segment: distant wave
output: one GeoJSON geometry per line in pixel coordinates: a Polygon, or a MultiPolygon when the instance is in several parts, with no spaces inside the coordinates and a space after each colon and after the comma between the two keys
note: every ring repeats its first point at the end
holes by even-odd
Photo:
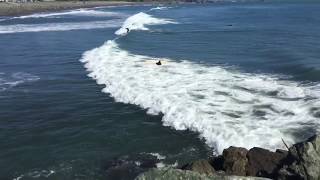
{"type": "Polygon", "coordinates": [[[131,16],[125,20],[121,28],[114,33],[117,35],[126,35],[127,33],[127,27],[130,31],[135,30],[148,30],[147,25],[155,25],[168,24],[172,24],[177,23],[169,19],[164,19],[152,17],[151,15],[141,12],[131,16]]]}
{"type": "Polygon", "coordinates": [[[172,7],[159,6],[160,7],[151,8],[150,11],[159,10],[166,10],[171,8],[172,7]]]}
{"type": "Polygon", "coordinates": [[[4,73],[0,73],[0,92],[14,87],[20,84],[28,82],[36,81],[40,79],[39,77],[28,73],[20,72],[15,72],[17,73],[8,74],[4,73]]]}
{"type": "Polygon", "coordinates": [[[159,59],[146,56],[133,54],[120,48],[115,41],[108,41],[100,47],[85,52],[81,60],[89,72],[88,76],[96,80],[97,84],[105,85],[103,92],[110,94],[118,102],[134,104],[146,109],[149,114],[163,113],[163,124],[179,130],[188,129],[199,133],[211,147],[215,147],[219,153],[231,145],[249,148],[256,146],[270,149],[283,148],[282,137],[290,144],[296,141],[294,134],[304,129],[312,128],[319,132],[320,124],[319,120],[320,108],[320,86],[303,86],[296,82],[280,80],[279,78],[267,75],[244,73],[217,66],[205,66],[187,61],[178,62],[172,59],[162,59],[168,63],[162,66],[158,66],[153,63],[145,63],[151,61],[155,62],[159,59]]]}
{"type": "Polygon", "coordinates": [[[12,19],[17,19],[36,18],[42,18],[55,17],[55,18],[63,16],[88,16],[103,17],[124,16],[124,14],[113,12],[102,11],[90,9],[76,9],[78,10],[65,11],[61,12],[47,13],[38,13],[29,15],[13,17],[12,19]]]}
{"type": "Polygon", "coordinates": [[[0,26],[0,34],[16,33],[27,32],[32,32],[53,31],[59,31],[78,30],[93,29],[106,28],[110,28],[119,27],[120,25],[120,21],[118,20],[108,20],[106,21],[94,21],[86,22],[66,23],[54,23],[34,24],[22,24],[8,25],[0,26]]]}

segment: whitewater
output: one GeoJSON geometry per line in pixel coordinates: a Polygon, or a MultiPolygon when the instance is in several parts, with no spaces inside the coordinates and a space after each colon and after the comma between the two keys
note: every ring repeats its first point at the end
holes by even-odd
{"type": "MultiPolygon", "coordinates": [[[[319,110],[320,86],[316,84],[305,85],[292,81],[284,80],[279,76],[274,75],[246,73],[236,69],[220,66],[207,66],[182,59],[168,59],[160,57],[151,57],[132,53],[120,48],[116,39],[107,41],[101,46],[85,52],[81,59],[89,73],[88,76],[96,80],[97,84],[105,86],[102,91],[113,97],[115,101],[137,105],[147,110],[150,115],[163,114],[162,121],[164,126],[169,126],[177,130],[191,130],[199,133],[200,137],[205,139],[206,143],[220,153],[229,146],[239,146],[248,148],[261,147],[273,150],[284,147],[281,137],[289,144],[296,142],[295,132],[312,127],[319,131],[320,124],[319,120],[320,108],[319,110]],[[145,62],[162,60],[168,63],[163,66],[159,66],[145,62]]],[[[132,16],[125,20],[121,28],[116,31],[116,35],[126,35],[125,29],[149,31],[149,25],[158,25],[172,23],[177,23],[172,20],[157,18],[142,12],[132,16]]]]}
{"type": "Polygon", "coordinates": [[[23,16],[19,16],[8,18],[0,19],[0,22],[5,22],[17,20],[27,20],[42,19],[46,20],[62,18],[88,17],[95,18],[114,18],[107,20],[95,20],[80,22],[58,22],[34,23],[13,24],[3,25],[0,26],[0,34],[24,33],[25,32],[39,32],[60,31],[83,30],[113,28],[121,26],[121,21],[128,17],[126,14],[107,11],[100,11],[96,9],[77,9],[75,10],[65,11],[61,12],[45,13],[39,13],[23,16]]]}

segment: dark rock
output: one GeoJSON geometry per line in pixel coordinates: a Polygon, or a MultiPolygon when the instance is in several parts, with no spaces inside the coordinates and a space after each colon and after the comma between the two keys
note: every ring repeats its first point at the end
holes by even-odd
{"type": "Polygon", "coordinates": [[[104,168],[105,170],[107,179],[111,179],[126,180],[133,179],[139,174],[146,171],[151,168],[155,168],[157,163],[159,163],[159,161],[156,157],[149,154],[134,154],[136,155],[128,156],[122,156],[111,160],[106,163],[104,168]]]}
{"type": "Polygon", "coordinates": [[[197,172],[201,174],[208,174],[206,175],[214,174],[215,172],[214,168],[211,165],[207,160],[202,159],[200,160],[194,161],[193,163],[189,164],[188,164],[181,169],[188,170],[189,170],[197,172]]]}
{"type": "Polygon", "coordinates": [[[220,155],[216,157],[213,157],[209,160],[211,165],[216,171],[220,171],[224,170],[223,167],[223,165],[224,159],[222,155],[220,155]]]}
{"type": "Polygon", "coordinates": [[[248,162],[248,160],[246,156],[248,152],[248,150],[244,148],[234,147],[231,146],[223,151],[223,157],[224,161],[223,164],[223,168],[227,174],[234,175],[245,176],[246,174],[246,169],[248,162]]]}
{"type": "Polygon", "coordinates": [[[228,176],[230,175],[211,175],[201,174],[197,172],[192,171],[184,170],[169,168],[163,168],[161,169],[152,169],[146,172],[139,175],[135,180],[240,180],[238,179],[245,180],[266,180],[266,178],[252,177],[228,176]]]}
{"type": "Polygon", "coordinates": [[[289,155],[287,158],[287,162],[291,162],[292,163],[287,163],[279,172],[279,179],[302,179],[319,180],[320,178],[320,136],[315,135],[304,142],[298,143],[292,146],[289,150],[289,155]]]}
{"type": "Polygon", "coordinates": [[[302,176],[304,175],[300,175],[295,172],[296,170],[296,162],[293,162],[290,166],[290,168],[288,165],[284,165],[278,172],[277,177],[278,180],[291,180],[289,179],[296,180],[302,180],[306,179],[302,176]]]}
{"type": "Polygon", "coordinates": [[[272,152],[268,150],[260,148],[255,147],[255,148],[250,149],[248,153],[247,152],[248,164],[246,174],[250,176],[258,176],[262,177],[275,178],[275,176],[282,165],[282,163],[287,156],[288,152],[281,150],[277,150],[277,152],[272,152]]]}

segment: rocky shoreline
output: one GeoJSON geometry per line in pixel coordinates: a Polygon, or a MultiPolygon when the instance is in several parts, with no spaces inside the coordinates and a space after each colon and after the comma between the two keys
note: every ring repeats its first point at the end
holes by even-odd
{"type": "Polygon", "coordinates": [[[230,147],[224,150],[222,155],[208,159],[198,160],[176,169],[172,168],[155,168],[139,175],[135,180],[147,180],[192,179],[206,180],[215,179],[273,179],[288,180],[295,179],[320,180],[320,135],[316,135],[303,142],[295,144],[286,150],[277,150],[274,152],[261,148],[256,147],[249,150],[239,147],[230,147]]]}
{"type": "Polygon", "coordinates": [[[32,13],[47,12],[66,10],[82,8],[89,8],[105,6],[129,5],[138,4],[140,4],[136,2],[114,1],[51,1],[47,2],[39,2],[17,3],[12,3],[0,2],[0,16],[14,16],[32,14],[32,13]]]}

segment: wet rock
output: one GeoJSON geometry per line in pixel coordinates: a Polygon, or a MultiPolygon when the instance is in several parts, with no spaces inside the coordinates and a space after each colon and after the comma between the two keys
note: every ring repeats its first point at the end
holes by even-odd
{"type": "Polygon", "coordinates": [[[279,172],[279,179],[300,179],[319,180],[320,178],[320,136],[315,135],[304,142],[298,143],[292,146],[289,150],[289,155],[287,158],[287,162],[291,162],[292,163],[287,163],[279,172]]]}
{"type": "Polygon", "coordinates": [[[233,176],[221,175],[213,175],[199,174],[201,173],[185,170],[176,169],[168,168],[163,168],[161,169],[152,169],[146,172],[139,175],[135,180],[240,180],[238,179],[245,180],[266,180],[266,178],[250,177],[233,176]]]}
{"type": "Polygon", "coordinates": [[[223,165],[224,159],[222,155],[220,155],[216,157],[211,157],[209,161],[210,161],[211,166],[216,170],[214,171],[223,171],[224,169],[223,170],[223,165]]]}
{"type": "Polygon", "coordinates": [[[247,152],[248,164],[246,174],[250,176],[257,176],[264,177],[275,178],[276,175],[278,170],[279,170],[282,165],[282,163],[287,156],[288,152],[281,150],[277,150],[276,152],[272,152],[268,150],[260,148],[255,147],[255,148],[250,149],[248,153],[247,152]]]}
{"type": "Polygon", "coordinates": [[[234,175],[245,176],[246,174],[246,169],[248,162],[248,160],[246,156],[248,152],[248,150],[244,148],[234,147],[231,146],[223,151],[223,160],[224,160],[223,164],[223,168],[227,174],[234,175]]]}
{"type": "Polygon", "coordinates": [[[204,174],[211,175],[215,173],[215,171],[213,167],[211,165],[207,160],[201,159],[202,160],[198,160],[186,165],[183,167],[182,168],[182,169],[187,170],[189,170],[200,173],[200,174],[204,174]]]}
{"type": "Polygon", "coordinates": [[[134,154],[136,155],[126,156],[122,156],[111,160],[106,163],[104,168],[105,170],[107,179],[129,180],[133,179],[139,174],[146,171],[151,168],[155,168],[156,164],[160,162],[157,158],[157,157],[147,154],[134,154]]]}

